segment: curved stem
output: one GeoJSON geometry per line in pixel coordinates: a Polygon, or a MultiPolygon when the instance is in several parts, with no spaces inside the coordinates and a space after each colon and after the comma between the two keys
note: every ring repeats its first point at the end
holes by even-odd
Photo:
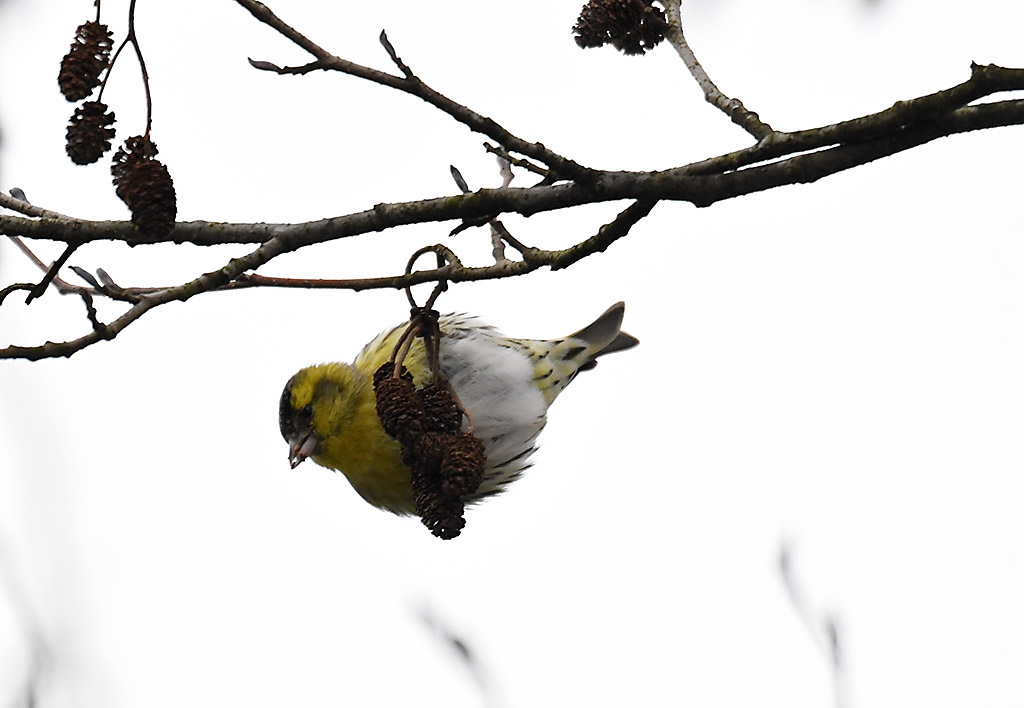
{"type": "Polygon", "coordinates": [[[142,77],[145,94],[147,111],[146,118],[146,127],[144,135],[148,138],[150,134],[152,121],[152,98],[149,81],[149,77],[147,69],[140,45],[137,39],[135,29],[135,16],[136,0],[131,0],[129,9],[128,30],[126,41],[130,41],[136,53],[139,64],[142,77]]]}

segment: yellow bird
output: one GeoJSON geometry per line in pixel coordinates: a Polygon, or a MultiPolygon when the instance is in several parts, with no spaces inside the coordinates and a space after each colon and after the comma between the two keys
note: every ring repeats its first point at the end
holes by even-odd
{"type": "MultiPolygon", "coordinates": [[[[440,367],[473,424],[473,434],[484,444],[486,459],[482,485],[465,503],[472,503],[499,492],[527,468],[551,403],[578,373],[595,367],[598,356],[635,347],[639,340],[620,330],[625,306],[620,301],[591,324],[564,338],[552,340],[510,339],[472,316],[448,315],[440,317],[440,367]]],[[[280,399],[280,430],[289,447],[289,459],[293,468],[308,457],[322,466],[343,472],[356,491],[370,504],[400,514],[416,514],[410,472],[401,459],[401,445],[385,432],[377,415],[372,376],[389,358],[405,327],[404,323],[381,334],[365,346],[352,364],[330,363],[304,368],[289,379],[280,399]]],[[[418,388],[429,381],[430,373],[423,341],[417,338],[404,361],[418,388]]]]}

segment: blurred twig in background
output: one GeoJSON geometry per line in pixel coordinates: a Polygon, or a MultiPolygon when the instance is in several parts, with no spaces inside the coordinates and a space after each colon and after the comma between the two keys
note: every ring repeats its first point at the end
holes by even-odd
{"type": "Polygon", "coordinates": [[[467,641],[442,620],[428,606],[424,605],[417,610],[418,616],[429,630],[444,644],[448,646],[467,669],[480,691],[483,705],[487,708],[502,708],[505,703],[480,658],[467,641]]]}
{"type": "Polygon", "coordinates": [[[50,649],[45,639],[36,613],[29,598],[29,592],[0,531],[0,594],[11,610],[15,622],[19,625],[28,657],[25,675],[20,686],[5,705],[10,705],[16,708],[35,708],[40,705],[39,696],[43,681],[52,663],[50,649]]]}
{"type": "Polygon", "coordinates": [[[846,696],[844,675],[845,669],[841,638],[835,614],[831,612],[821,612],[814,609],[804,593],[795,576],[792,560],[792,548],[789,542],[784,540],[781,545],[779,556],[779,569],[789,597],[813,640],[830,664],[832,670],[836,708],[847,708],[849,704],[846,696]]]}

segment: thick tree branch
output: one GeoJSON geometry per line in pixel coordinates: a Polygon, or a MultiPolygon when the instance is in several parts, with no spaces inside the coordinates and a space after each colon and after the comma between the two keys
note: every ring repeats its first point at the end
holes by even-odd
{"type": "MultiPolygon", "coordinates": [[[[0,358],[39,358],[65,356],[104,339],[111,339],[152,307],[174,300],[185,300],[202,292],[226,288],[244,273],[260,267],[278,255],[315,243],[383,230],[398,225],[484,216],[511,211],[526,214],[602,201],[637,199],[637,203],[620,216],[631,228],[659,200],[689,201],[699,206],[784,185],[808,182],[956,133],[992,127],[1024,123],[1024,99],[966,107],[878,137],[719,174],[710,174],[690,166],[652,173],[606,172],[590,187],[568,184],[519,189],[482,190],[467,195],[399,204],[383,204],[365,212],[304,224],[210,224],[202,221],[177,226],[174,233],[176,241],[213,242],[212,233],[230,232],[234,243],[254,241],[256,233],[267,238],[257,250],[189,283],[142,296],[134,307],[119,318],[79,339],[61,344],[0,349],[0,358]]],[[[543,266],[564,267],[590,254],[602,251],[621,235],[614,221],[606,231],[559,253],[526,248],[522,260],[453,272],[449,269],[417,272],[407,276],[331,281],[326,286],[357,290],[398,287],[445,278],[454,282],[500,278],[525,274],[543,266]]],[[[249,287],[260,284],[286,285],[248,277],[233,287],[249,287]]],[[[48,237],[73,243],[78,239],[61,237],[44,230],[48,237]]],[[[63,221],[30,222],[41,226],[67,224],[63,221]]],[[[0,224],[9,234],[11,230],[0,216],[0,224]]],[[[82,235],[72,230],[68,235],[82,235]]]]}
{"type": "MultiPolygon", "coordinates": [[[[757,145],[690,165],[686,169],[693,174],[706,174],[723,172],[801,152],[898,133],[909,126],[944,115],[949,116],[972,102],[998,93],[1024,90],[1024,69],[1010,69],[992,65],[983,66],[972,63],[970,79],[952,88],[909,100],[898,102],[886,110],[823,127],[793,132],[776,132],[757,145]]],[[[955,123],[947,123],[950,129],[947,135],[1021,123],[1012,107],[1006,107],[1000,111],[984,110],[962,113],[955,123]],[[994,117],[999,111],[1003,114],[1002,122],[994,117]]],[[[1012,106],[1017,101],[1005,101],[1012,106]]]]}
{"type": "MultiPolygon", "coordinates": [[[[491,214],[512,212],[527,215],[596,202],[649,197],[687,201],[701,205],[794,182],[815,180],[861,163],[837,159],[833,170],[822,164],[806,179],[791,179],[802,160],[779,158],[832,146],[850,148],[877,140],[874,160],[943,136],[995,127],[1024,124],[1024,110],[1020,99],[964,107],[969,103],[996,93],[1024,90],[1024,70],[973,65],[971,79],[948,90],[897,103],[884,111],[820,128],[789,133],[775,133],[760,144],[678,168],[657,172],[611,172],[595,170],[597,177],[589,187],[567,184],[505,189],[482,190],[469,194],[393,204],[381,204],[367,211],[300,224],[193,222],[179,223],[168,237],[145,238],[127,221],[88,221],[65,216],[24,203],[0,193],[0,206],[17,205],[23,213],[39,214],[42,219],[0,215],[0,233],[62,242],[73,246],[97,241],[118,240],[134,245],[168,242],[207,245],[262,243],[279,236],[297,241],[296,247],[409,224],[478,218],[491,214]],[[740,191],[721,179],[747,166],[773,160],[759,167],[758,180],[743,180],[740,191]],[[917,131],[922,139],[906,141],[907,131],[917,131]],[[718,180],[691,179],[714,175],[718,180]],[[932,126],[921,133],[921,125],[932,126]]],[[[829,153],[839,156],[847,150],[829,153]]]]}

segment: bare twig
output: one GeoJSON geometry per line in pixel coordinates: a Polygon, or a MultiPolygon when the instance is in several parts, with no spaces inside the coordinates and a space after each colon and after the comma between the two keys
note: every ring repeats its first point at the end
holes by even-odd
{"type": "Polygon", "coordinates": [[[383,29],[379,36],[379,40],[391,59],[407,79],[412,80],[416,78],[412,71],[398,56],[393,46],[387,37],[386,33],[383,29]]]}
{"type": "Polygon", "coordinates": [[[792,565],[792,550],[789,543],[783,542],[780,547],[779,562],[780,575],[793,605],[816,645],[829,662],[832,673],[836,708],[845,708],[846,704],[844,676],[845,671],[840,634],[835,616],[830,613],[816,615],[795,576],[792,565]]]}
{"type": "MultiPolygon", "coordinates": [[[[52,266],[48,266],[35,255],[22,239],[16,236],[9,236],[10,241],[24,253],[46,276],[50,278],[50,282],[61,295],[75,294],[90,300],[86,303],[87,309],[91,309],[91,295],[100,295],[116,300],[131,302],[137,301],[139,295],[155,292],[165,288],[119,288],[102,269],[96,269],[101,278],[99,283],[91,274],[76,266],[70,266],[71,270],[88,282],[93,287],[87,288],[69,283],[56,274],[57,269],[52,266]]],[[[38,284],[33,287],[33,292],[40,288],[38,284]]],[[[30,293],[30,298],[36,297],[30,293]]]]}
{"type": "Polygon", "coordinates": [[[497,690],[493,680],[481,659],[468,642],[444,622],[439,619],[431,610],[424,606],[418,612],[420,618],[442,643],[451,648],[459,661],[464,665],[479,688],[484,701],[484,705],[494,708],[505,703],[497,690]]]}
{"type": "MultiPolygon", "coordinates": [[[[590,238],[560,252],[548,263],[553,271],[568,267],[589,254],[605,251],[612,243],[628,234],[634,225],[649,214],[657,202],[657,199],[643,199],[635,202],[624,210],[612,221],[601,227],[597,233],[590,238]]],[[[539,255],[535,249],[529,254],[523,253],[525,259],[535,258],[539,255]]]]}
{"type": "Polygon", "coordinates": [[[498,154],[496,157],[499,167],[500,174],[502,178],[501,188],[505,188],[509,187],[514,179],[514,175],[511,169],[511,165],[510,160],[506,157],[498,154]]]}
{"type": "Polygon", "coordinates": [[[26,304],[31,303],[35,299],[41,296],[49,285],[56,278],[59,271],[78,247],[73,245],[66,247],[62,254],[46,271],[42,279],[33,290],[26,298],[26,304]]]}
{"type": "Polygon", "coordinates": [[[20,188],[15,187],[11,189],[9,195],[0,191],[0,206],[25,215],[25,216],[52,219],[64,219],[73,220],[72,217],[66,216],[57,212],[42,208],[34,205],[29,202],[20,188]]]}
{"type": "MultiPolygon", "coordinates": [[[[491,228],[495,231],[502,241],[516,249],[525,259],[528,254],[534,254],[538,252],[537,249],[525,246],[509,232],[500,220],[495,220],[491,222],[491,228]]],[[[496,260],[497,263],[503,263],[499,260],[496,260]]],[[[501,252],[504,253],[504,248],[501,252]]]]}
{"type": "Polygon", "coordinates": [[[35,288],[35,284],[31,283],[14,283],[1,289],[0,290],[0,304],[1,306],[7,296],[17,291],[22,290],[30,292],[35,288]]]}
{"type": "MultiPolygon", "coordinates": [[[[511,235],[501,221],[495,218],[489,219],[478,219],[472,222],[464,222],[451,232],[451,236],[470,227],[488,223],[491,232],[492,254],[496,264],[500,264],[508,262],[505,252],[505,237],[508,237],[510,246],[513,242],[518,243],[511,235]]],[[[502,178],[502,188],[507,188],[511,182],[513,178],[508,161],[499,156],[498,160],[502,178]]],[[[459,170],[453,164],[450,168],[454,180],[461,191],[465,194],[471,191],[466,181],[459,170]]]]}
{"type": "Polygon", "coordinates": [[[13,556],[0,536],[0,592],[8,601],[19,625],[30,656],[29,667],[22,691],[24,696],[23,705],[29,707],[37,705],[38,697],[42,681],[50,669],[53,661],[53,652],[45,636],[42,624],[21,575],[15,565],[13,556]]]}
{"type": "MultiPolygon", "coordinates": [[[[48,268],[18,237],[10,237],[11,241],[31,259],[45,274],[43,280],[38,284],[29,288],[30,292],[26,300],[26,304],[30,303],[34,298],[40,296],[48,285],[52,283],[61,295],[76,294],[80,296],[86,309],[86,315],[94,330],[98,330],[104,326],[98,319],[98,315],[93,303],[93,293],[101,293],[111,298],[126,300],[131,298],[128,294],[109,291],[90,278],[91,283],[95,286],[94,290],[72,285],[60,278],[57,272],[74,248],[69,246],[60,259],[48,268]]],[[[17,284],[0,292],[0,305],[7,295],[18,289],[25,289],[17,284]]],[[[81,270],[71,266],[77,273],[81,270]]]]}
{"type": "Polygon", "coordinates": [[[664,36],[674,48],[704,93],[706,101],[723,111],[734,122],[760,141],[774,132],[770,125],[762,121],[756,113],[745,108],[741,101],[724,95],[713,82],[701,65],[685,39],[682,27],[680,6],[682,0],[664,0],[668,26],[664,36]]]}
{"type": "MultiPolygon", "coordinates": [[[[595,175],[592,170],[550,150],[540,143],[531,143],[517,137],[493,120],[476,112],[438,92],[416,77],[405,63],[401,61],[387,37],[382,34],[381,41],[392,60],[399,66],[404,76],[396,76],[342,59],[328,52],[283,21],[264,4],[255,0],[235,0],[238,4],[250,12],[256,19],[274,29],[314,56],[317,61],[301,69],[338,71],[402,91],[421,99],[473,130],[489,137],[508,149],[546,164],[560,174],[583,183],[590,182],[595,175]]],[[[283,68],[279,73],[307,73],[296,68],[283,68]]]]}
{"type": "Polygon", "coordinates": [[[496,219],[489,222],[489,226],[491,237],[492,249],[492,253],[495,263],[501,263],[508,262],[505,252],[505,242],[502,235],[508,233],[507,229],[503,226],[499,220],[496,219]]]}
{"type": "Polygon", "coordinates": [[[125,37],[113,55],[101,86],[99,96],[101,100],[113,68],[125,47],[130,45],[135,53],[138,61],[144,90],[146,106],[146,122],[145,135],[149,136],[151,131],[153,111],[152,97],[148,72],[140,44],[137,38],[135,26],[135,16],[136,0],[131,0],[128,13],[128,29],[125,37]]]}
{"type": "MultiPolygon", "coordinates": [[[[505,237],[512,238],[510,233],[500,220],[495,219],[488,223],[491,232],[492,248],[492,255],[496,263],[506,262],[508,260],[505,254],[505,246],[506,242],[505,237]]],[[[501,188],[509,188],[514,177],[509,160],[498,154],[497,159],[502,180],[501,188]]]]}
{"type": "Polygon", "coordinates": [[[487,151],[493,153],[500,159],[504,160],[512,165],[520,167],[546,178],[552,177],[551,171],[540,166],[528,160],[510,155],[506,150],[492,144],[485,142],[484,147],[487,151]]]}

